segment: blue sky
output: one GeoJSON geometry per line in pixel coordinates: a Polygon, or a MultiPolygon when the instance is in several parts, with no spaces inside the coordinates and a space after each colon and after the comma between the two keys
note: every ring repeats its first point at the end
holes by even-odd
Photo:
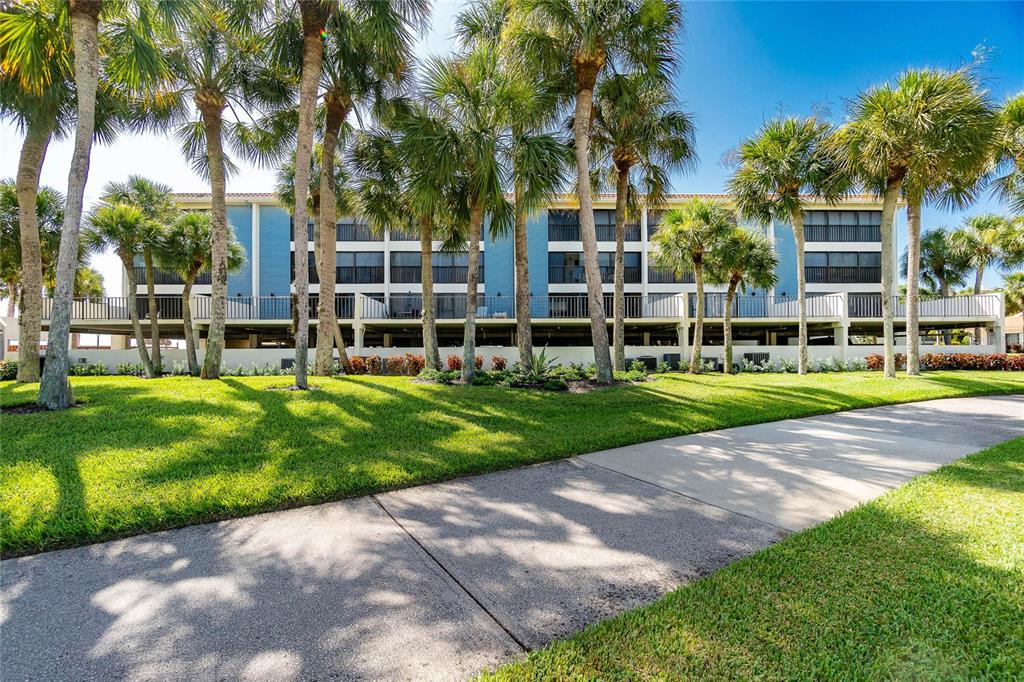
{"type": "MultiPolygon", "coordinates": [[[[720,192],[730,171],[721,164],[721,155],[758,129],[763,121],[781,112],[802,115],[826,108],[835,122],[844,120],[846,101],[862,89],[892,78],[909,66],[955,67],[968,60],[980,45],[989,52],[984,71],[987,86],[998,99],[1024,89],[1024,3],[935,3],[685,2],[686,32],[680,46],[683,59],[676,81],[678,96],[696,117],[699,168],[674,182],[675,191],[720,192]]],[[[123,179],[130,171],[161,179],[179,191],[208,191],[208,187],[183,161],[175,141],[152,135],[123,137],[111,146],[95,147],[85,200],[94,201],[107,181],[123,179]]],[[[420,43],[420,54],[442,53],[451,49],[452,20],[461,2],[435,2],[432,30],[420,43]]],[[[72,144],[68,141],[52,144],[43,171],[43,182],[64,191],[72,144]]],[[[14,177],[22,137],[10,126],[0,122],[0,177],[14,177]]],[[[241,172],[229,181],[228,191],[273,191],[273,171],[241,165],[241,172]]],[[[119,292],[120,268],[110,253],[94,261],[106,278],[108,292],[119,292]]],[[[923,217],[924,227],[957,224],[962,216],[926,208],[923,217]]],[[[1005,210],[988,197],[966,213],[1005,210]]],[[[996,286],[1001,279],[994,273],[985,278],[987,286],[996,286]]],[[[901,238],[906,226],[901,216],[901,238]]]]}

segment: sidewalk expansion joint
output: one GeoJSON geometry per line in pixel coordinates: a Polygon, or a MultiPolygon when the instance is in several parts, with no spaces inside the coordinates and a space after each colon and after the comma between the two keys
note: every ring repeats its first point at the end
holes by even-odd
{"type": "Polygon", "coordinates": [[[504,624],[499,619],[494,613],[463,584],[455,574],[446,567],[430,549],[410,532],[386,507],[378,498],[377,495],[369,495],[377,505],[405,534],[411,540],[424,552],[435,565],[439,568],[516,644],[524,652],[530,652],[530,647],[525,643],[504,624]]]}

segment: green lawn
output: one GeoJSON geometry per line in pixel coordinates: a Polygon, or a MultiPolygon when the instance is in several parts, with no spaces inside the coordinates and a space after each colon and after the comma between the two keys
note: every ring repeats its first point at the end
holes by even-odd
{"type": "Polygon", "coordinates": [[[946,466],[822,525],[789,537],[782,542],[680,589],[652,605],[607,621],[488,676],[497,680],[696,679],[1021,680],[1024,673],[1024,439],[1017,439],[946,466]]]}
{"type": "MultiPolygon", "coordinates": [[[[357,495],[477,472],[500,469],[679,434],[886,403],[975,394],[1024,392],[1024,373],[949,372],[887,382],[877,373],[710,376],[666,375],[652,382],[577,395],[479,387],[448,387],[415,383],[405,378],[359,377],[317,379],[321,390],[304,393],[264,390],[289,384],[288,377],[228,378],[216,383],[181,377],[153,380],[119,377],[73,378],[77,397],[86,404],[65,412],[3,415],[0,467],[0,552],[12,555],[282,507],[357,495]]],[[[9,406],[33,401],[36,386],[0,385],[0,404],[9,406]]]]}

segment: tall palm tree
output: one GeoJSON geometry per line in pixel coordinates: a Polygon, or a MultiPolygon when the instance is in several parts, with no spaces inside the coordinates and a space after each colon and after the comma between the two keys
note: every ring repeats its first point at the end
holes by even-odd
{"type": "MultiPolygon", "coordinates": [[[[190,374],[198,376],[200,369],[196,352],[197,346],[191,311],[191,291],[199,275],[211,269],[211,216],[205,212],[186,212],[180,214],[164,231],[156,252],[157,260],[160,265],[176,273],[184,282],[181,296],[182,304],[183,332],[186,345],[186,357],[190,374]]],[[[229,271],[238,271],[245,263],[245,251],[234,237],[233,232],[229,231],[228,260],[229,271]]]]}
{"type": "Polygon", "coordinates": [[[354,174],[354,186],[361,213],[367,217],[375,229],[411,229],[419,232],[422,300],[421,306],[424,352],[427,367],[440,369],[433,295],[432,251],[434,239],[445,240],[462,220],[452,216],[451,209],[455,204],[452,180],[457,170],[448,163],[436,163],[455,157],[448,152],[435,159],[432,149],[422,141],[443,138],[444,124],[431,118],[422,105],[412,102],[399,102],[385,121],[390,127],[379,126],[359,133],[351,149],[349,166],[354,174]]]}
{"type": "Polygon", "coordinates": [[[183,152],[197,173],[210,180],[212,231],[212,293],[210,325],[201,378],[214,379],[220,375],[226,318],[229,232],[226,211],[226,176],[235,168],[224,149],[226,143],[240,149],[238,120],[225,119],[225,110],[234,114],[241,109],[253,117],[263,108],[277,107],[292,97],[292,90],[262,52],[266,45],[261,31],[266,21],[263,2],[248,3],[231,0],[199,0],[191,3],[176,3],[188,14],[164,56],[170,66],[170,77],[155,95],[142,99],[136,110],[133,125],[138,129],[173,130],[182,143],[183,152]]]}
{"type": "Polygon", "coordinates": [[[613,316],[613,366],[618,371],[625,370],[624,341],[624,246],[627,211],[635,214],[639,206],[638,193],[648,208],[658,208],[663,204],[670,172],[682,170],[696,163],[695,128],[691,115],[679,109],[667,83],[646,73],[610,75],[598,83],[595,99],[591,154],[595,157],[595,168],[614,185],[616,197],[615,219],[616,237],[613,316]],[[639,175],[637,187],[632,176],[635,168],[639,175]]]}
{"type": "Polygon", "coordinates": [[[796,248],[796,267],[799,315],[799,347],[798,372],[806,375],[808,368],[806,290],[804,259],[804,211],[808,205],[807,194],[814,194],[827,203],[836,202],[847,189],[848,182],[827,142],[831,131],[829,124],[812,117],[805,118],[787,117],[774,119],[765,123],[759,133],[743,142],[737,152],[738,166],[729,181],[729,190],[739,212],[743,217],[767,224],[774,220],[789,222],[792,226],[796,248]]]}
{"type": "Polygon", "coordinates": [[[504,105],[508,100],[502,92],[506,84],[499,69],[496,48],[483,42],[471,52],[460,57],[430,59],[424,67],[424,92],[436,119],[444,122],[444,126],[428,125],[423,129],[437,134],[433,139],[419,134],[419,143],[432,150],[435,163],[449,165],[455,170],[455,180],[464,189],[453,196],[458,202],[452,213],[468,209],[467,237],[468,241],[467,293],[463,347],[462,379],[469,382],[475,371],[476,318],[479,284],[479,258],[485,214],[490,216],[490,231],[493,236],[507,231],[512,217],[512,207],[505,197],[503,190],[507,183],[507,139],[504,135],[504,105]],[[441,158],[450,153],[454,158],[441,158]]]}
{"type": "Polygon", "coordinates": [[[909,257],[907,307],[908,374],[918,374],[918,267],[920,248],[920,207],[927,198],[955,205],[968,202],[988,156],[994,127],[993,113],[973,74],[969,70],[947,71],[929,69],[911,70],[901,73],[895,84],[885,83],[862,92],[852,104],[850,122],[843,126],[836,137],[849,171],[860,179],[863,184],[883,197],[882,224],[882,307],[885,342],[885,376],[895,376],[893,329],[893,221],[897,202],[901,195],[908,201],[908,239],[909,257]]]}
{"type": "Polygon", "coordinates": [[[608,384],[613,380],[600,274],[590,181],[590,141],[594,90],[599,78],[606,69],[642,71],[667,75],[675,66],[674,42],[681,27],[681,10],[677,0],[617,0],[596,2],[589,0],[511,0],[515,19],[510,24],[510,38],[517,47],[522,60],[562,81],[565,94],[574,98],[573,128],[581,227],[590,316],[598,383],[608,384]]]}
{"type": "Polygon", "coordinates": [[[567,180],[566,173],[570,160],[570,150],[558,134],[557,123],[559,96],[557,80],[519,59],[513,45],[501,39],[512,9],[510,0],[480,0],[472,3],[456,18],[456,32],[463,44],[498,48],[500,76],[504,83],[501,93],[506,128],[508,163],[512,187],[515,297],[516,315],[516,339],[520,364],[528,366],[533,356],[527,222],[529,213],[545,207],[553,194],[562,189],[567,180]]]}
{"type": "MultiPolygon", "coordinates": [[[[953,289],[964,286],[971,269],[969,261],[962,253],[956,252],[951,244],[950,233],[944,228],[934,228],[923,232],[920,239],[919,278],[923,285],[945,297],[952,295],[953,289]]],[[[901,276],[907,279],[909,270],[908,263],[908,254],[906,251],[901,259],[901,276]]],[[[948,345],[951,339],[950,330],[943,330],[944,343],[948,345]]]]}
{"type": "MultiPolygon", "coordinates": [[[[143,245],[142,252],[146,279],[151,342],[152,346],[152,362],[158,375],[163,371],[160,347],[159,322],[155,288],[154,252],[158,249],[164,232],[175,219],[178,209],[172,197],[172,190],[169,186],[133,173],[125,182],[111,182],[106,185],[100,199],[109,204],[122,203],[136,206],[141,209],[145,218],[152,224],[151,241],[143,245]]],[[[136,292],[131,290],[131,296],[135,296],[136,292]]]]}
{"type": "MultiPolygon", "coordinates": [[[[994,214],[981,214],[966,219],[962,225],[951,233],[949,238],[953,252],[967,261],[975,273],[973,291],[976,295],[981,293],[984,274],[987,269],[997,269],[1005,272],[1016,268],[1024,264],[1024,220],[1013,220],[994,214]]],[[[975,328],[974,336],[976,343],[980,343],[980,328],[975,328]]]]}
{"type": "Polygon", "coordinates": [[[152,243],[156,228],[139,207],[122,203],[100,205],[88,218],[88,225],[82,240],[88,250],[96,252],[111,248],[120,259],[125,269],[130,294],[127,300],[127,305],[134,335],[147,377],[154,378],[157,374],[148,351],[139,318],[136,292],[138,287],[133,260],[141,254],[146,244],[152,243]]]}
{"type": "Polygon", "coordinates": [[[699,373],[701,369],[701,348],[703,339],[705,270],[710,256],[716,252],[735,227],[735,217],[732,211],[717,201],[694,198],[681,207],[669,210],[662,217],[658,230],[652,238],[653,260],[659,265],[673,268],[678,274],[693,272],[696,285],[696,319],[689,368],[690,373],[699,373]]]}
{"type": "MultiPolygon", "coordinates": [[[[0,182],[0,276],[7,291],[13,295],[8,298],[8,316],[12,316],[19,297],[23,298],[23,242],[20,232],[25,221],[22,219],[16,181],[7,180],[0,182]]],[[[39,248],[41,277],[40,288],[53,281],[55,276],[54,268],[59,248],[63,214],[64,199],[60,192],[48,187],[41,187],[34,193],[36,209],[32,220],[37,230],[39,248]]],[[[38,358],[36,353],[29,353],[37,361],[33,364],[35,373],[19,381],[38,382],[38,358]]],[[[18,307],[23,320],[25,313],[24,300],[18,307]]],[[[22,348],[37,346],[26,345],[22,348]]]]}
{"type": "Polygon", "coordinates": [[[1024,91],[1008,97],[998,113],[998,122],[994,147],[995,177],[994,189],[1010,206],[1015,212],[1024,213],[1024,91]]]}
{"type": "Polygon", "coordinates": [[[749,288],[767,290],[775,286],[777,279],[778,257],[771,242],[763,233],[750,231],[738,227],[725,237],[710,257],[709,269],[711,281],[727,285],[724,307],[724,373],[733,373],[732,308],[737,291],[744,292],[749,288]]]}

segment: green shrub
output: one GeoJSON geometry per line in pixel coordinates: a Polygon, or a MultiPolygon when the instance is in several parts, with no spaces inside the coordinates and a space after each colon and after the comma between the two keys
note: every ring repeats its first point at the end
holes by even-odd
{"type": "Polygon", "coordinates": [[[69,376],[102,376],[107,374],[106,365],[100,362],[88,364],[76,363],[69,365],[68,372],[69,376]]]}
{"type": "Polygon", "coordinates": [[[17,362],[12,360],[4,360],[0,361],[0,381],[11,381],[16,379],[17,375],[17,362]]]}
{"type": "Polygon", "coordinates": [[[647,369],[645,363],[642,361],[637,359],[632,361],[628,368],[628,372],[642,374],[643,376],[647,376],[647,369]]]}
{"type": "Polygon", "coordinates": [[[478,371],[472,376],[471,384],[475,386],[488,386],[493,385],[497,382],[495,378],[491,373],[484,371],[478,371]]]}
{"type": "Polygon", "coordinates": [[[657,363],[656,372],[664,374],[670,372],[670,366],[668,362],[664,360],[662,360],[657,363]]]}
{"type": "Polygon", "coordinates": [[[130,376],[145,376],[145,366],[141,363],[131,363],[125,362],[123,363],[118,363],[115,369],[117,375],[130,376]]]}
{"type": "Polygon", "coordinates": [[[568,385],[565,381],[555,378],[557,379],[548,379],[543,384],[543,389],[550,391],[564,391],[568,389],[568,385]]]}
{"type": "Polygon", "coordinates": [[[457,370],[438,370],[431,368],[425,368],[419,373],[418,378],[423,381],[428,381],[446,385],[451,384],[461,376],[461,372],[457,370]]]}

